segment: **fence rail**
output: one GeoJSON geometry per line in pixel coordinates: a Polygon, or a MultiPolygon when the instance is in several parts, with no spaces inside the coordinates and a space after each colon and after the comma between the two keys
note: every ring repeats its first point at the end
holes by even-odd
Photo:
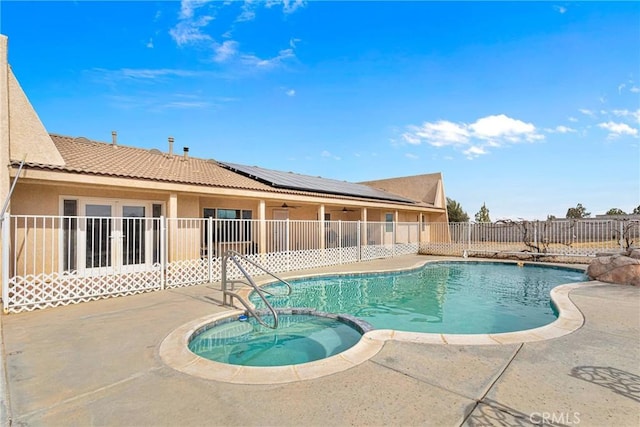
{"type": "MultiPolygon", "coordinates": [[[[221,281],[221,257],[227,250],[234,250],[274,272],[298,270],[418,252],[421,227],[418,223],[269,220],[194,218],[90,217],[6,215],[3,221],[3,286],[2,299],[5,312],[21,312],[102,298],[221,281]]],[[[261,274],[250,264],[242,265],[252,274],[261,274]]],[[[233,277],[241,273],[232,267],[228,273],[233,277]]]]}
{"type": "Polygon", "coordinates": [[[622,251],[631,246],[640,244],[640,220],[555,220],[553,221],[501,221],[493,223],[444,223],[430,224],[436,235],[450,235],[449,243],[442,240],[421,243],[420,253],[429,254],[459,256],[477,256],[509,257],[517,256],[563,262],[585,262],[584,257],[592,257],[599,253],[614,253],[622,251]]]}
{"type": "MultiPolygon", "coordinates": [[[[35,216],[7,215],[2,220],[2,299],[5,312],[21,312],[111,297],[221,281],[221,258],[226,250],[236,250],[274,273],[348,263],[415,253],[458,256],[526,256],[553,261],[582,260],[599,252],[616,252],[640,241],[640,221],[505,221],[489,224],[467,223],[413,223],[338,221],[322,221],[179,218],[35,216]]],[[[248,262],[244,267],[251,274],[261,274],[248,262]]],[[[228,274],[233,278],[241,273],[231,267],[228,274]]]]}

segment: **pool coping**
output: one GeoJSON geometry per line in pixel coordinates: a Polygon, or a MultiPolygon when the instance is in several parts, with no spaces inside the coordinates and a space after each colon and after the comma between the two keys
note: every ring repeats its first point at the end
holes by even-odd
{"type": "MultiPolygon", "coordinates": [[[[550,296],[558,311],[558,318],[550,324],[522,331],[490,334],[451,334],[411,332],[386,329],[377,329],[365,333],[358,343],[345,351],[333,356],[316,361],[294,365],[271,367],[257,367],[226,364],[209,360],[192,353],[187,346],[193,334],[207,324],[243,314],[244,310],[238,309],[198,318],[179,327],[169,334],[160,345],[159,354],[164,363],[180,372],[200,378],[238,384],[280,384],[318,378],[341,372],[361,364],[375,356],[388,340],[425,344],[454,345],[501,345],[539,341],[558,338],[571,333],[581,328],[585,320],[582,313],[568,296],[573,289],[597,286],[600,282],[576,282],[557,286],[551,290],[550,296]]],[[[432,261],[424,261],[413,267],[370,272],[388,272],[412,270],[432,261]]],[[[302,274],[288,278],[327,276],[336,274],[306,275],[302,274]]],[[[270,283],[272,280],[265,280],[262,284],[270,283]]],[[[538,262],[534,265],[546,265],[538,262]]]]}

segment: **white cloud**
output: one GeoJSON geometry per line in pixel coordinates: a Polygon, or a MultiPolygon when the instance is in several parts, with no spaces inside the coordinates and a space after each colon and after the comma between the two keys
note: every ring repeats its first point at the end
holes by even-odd
{"type": "Polygon", "coordinates": [[[626,87],[626,84],[623,83],[618,86],[618,93],[621,94],[623,89],[626,87]]]}
{"type": "Polygon", "coordinates": [[[243,4],[241,9],[242,11],[240,15],[236,18],[236,22],[240,22],[251,21],[255,19],[256,13],[256,8],[258,7],[258,3],[250,0],[245,0],[243,4]]]}
{"type": "Polygon", "coordinates": [[[304,0],[283,0],[283,11],[285,14],[289,14],[294,12],[299,8],[305,7],[306,5],[306,1],[304,0]]]}
{"type": "Polygon", "coordinates": [[[629,90],[634,93],[640,93],[640,87],[634,86],[632,86],[629,90]]]}
{"type": "Polygon", "coordinates": [[[499,115],[488,116],[480,119],[468,126],[477,138],[489,140],[495,143],[502,139],[514,143],[520,142],[523,138],[528,141],[540,139],[540,135],[535,133],[535,127],[533,124],[510,118],[503,114],[499,115]]]}
{"type": "Polygon", "coordinates": [[[462,152],[466,155],[468,159],[472,159],[481,156],[479,155],[487,154],[487,152],[483,147],[479,146],[472,146],[462,152]]]}
{"type": "Polygon", "coordinates": [[[560,125],[552,129],[544,129],[547,131],[551,133],[559,133],[564,134],[569,133],[573,133],[577,132],[577,130],[566,126],[560,125]]]}
{"type": "MultiPolygon", "coordinates": [[[[213,51],[211,57],[216,63],[226,63],[241,68],[233,69],[234,73],[243,72],[243,68],[272,69],[295,57],[294,48],[299,39],[290,38],[288,48],[282,49],[274,56],[269,58],[262,58],[252,53],[240,51],[238,42],[232,39],[234,23],[229,21],[230,28],[219,36],[214,37],[206,31],[209,24],[216,16],[219,10],[236,3],[232,1],[195,0],[182,0],[177,23],[168,31],[178,46],[183,47],[192,44],[207,42],[213,51]]],[[[234,22],[243,21],[251,21],[255,18],[257,10],[262,7],[282,6],[282,12],[287,15],[306,5],[306,1],[296,0],[281,0],[277,1],[267,0],[245,0],[241,6],[241,12],[234,22]]]]}
{"type": "Polygon", "coordinates": [[[274,57],[267,59],[263,59],[251,54],[245,54],[241,56],[242,61],[245,65],[254,66],[258,68],[267,69],[274,68],[280,65],[284,62],[289,59],[295,58],[295,54],[293,49],[284,49],[279,51],[278,55],[274,57]]]}
{"type": "Polygon", "coordinates": [[[162,105],[162,107],[166,108],[181,109],[191,109],[195,108],[199,109],[211,107],[211,104],[207,102],[203,101],[172,101],[174,102],[169,102],[162,105]]]}
{"type": "Polygon", "coordinates": [[[599,123],[598,127],[609,131],[608,138],[612,139],[623,135],[638,136],[638,130],[633,128],[628,125],[624,123],[617,123],[609,121],[605,123],[599,123]]]}
{"type": "Polygon", "coordinates": [[[410,159],[415,160],[419,159],[419,156],[411,153],[407,153],[406,152],[405,157],[410,159]]]}
{"type": "Polygon", "coordinates": [[[410,144],[414,145],[418,145],[421,143],[421,139],[417,136],[415,134],[408,132],[404,132],[401,136],[404,141],[410,144]]]}
{"type": "Polygon", "coordinates": [[[595,117],[595,113],[591,110],[582,108],[583,109],[579,109],[578,111],[583,114],[591,117],[595,117]]]}
{"type": "Polygon", "coordinates": [[[534,125],[500,114],[481,118],[470,124],[462,123],[455,123],[450,121],[442,120],[435,122],[426,122],[419,126],[408,126],[406,131],[400,136],[403,142],[413,145],[425,143],[435,147],[451,146],[462,151],[469,159],[488,153],[488,148],[497,148],[505,145],[526,142],[533,142],[544,139],[544,135],[538,134],[534,125]]]}
{"type": "Polygon", "coordinates": [[[442,146],[460,144],[464,144],[468,142],[469,137],[469,133],[465,125],[459,125],[452,122],[442,120],[434,123],[425,123],[415,131],[414,136],[434,146],[442,146]]]}
{"type": "Polygon", "coordinates": [[[561,125],[560,125],[556,127],[556,132],[561,133],[572,133],[577,132],[576,129],[575,129],[561,125]]]}
{"type": "Polygon", "coordinates": [[[238,50],[237,51],[238,44],[236,41],[230,40],[225,40],[223,43],[216,46],[214,52],[214,61],[219,62],[224,62],[228,60],[237,54],[238,50]]]}
{"type": "Polygon", "coordinates": [[[283,13],[286,14],[290,14],[296,11],[296,10],[305,6],[307,2],[304,0],[266,0],[265,7],[270,8],[278,5],[282,5],[283,13]]]}
{"type": "Polygon", "coordinates": [[[127,110],[136,109],[142,109],[151,112],[161,112],[172,109],[179,109],[183,110],[188,109],[213,109],[219,106],[217,100],[212,101],[209,99],[204,100],[197,94],[166,93],[158,94],[155,92],[141,92],[139,93],[124,95],[113,95],[107,96],[108,101],[116,108],[127,110]]]}
{"type": "Polygon", "coordinates": [[[193,18],[194,14],[194,10],[195,10],[207,4],[213,0],[181,0],[181,9],[179,15],[180,19],[189,19],[193,18]]]}
{"type": "Polygon", "coordinates": [[[148,42],[146,43],[146,47],[151,49],[154,48],[153,38],[150,38],[148,42]]]}
{"type": "Polygon", "coordinates": [[[640,108],[635,111],[631,111],[624,109],[626,110],[613,110],[612,113],[617,116],[619,117],[630,118],[636,122],[640,122],[640,108]]]}
{"type": "Polygon", "coordinates": [[[292,97],[296,95],[296,91],[294,89],[290,89],[285,92],[285,93],[287,96],[292,97]]]}
{"type": "Polygon", "coordinates": [[[574,122],[578,122],[578,119],[574,117],[570,116],[572,117],[568,117],[568,121],[576,123],[574,122]]]}
{"type": "Polygon", "coordinates": [[[290,47],[294,50],[297,44],[297,43],[301,41],[301,39],[297,38],[291,38],[289,42],[290,47]]]}
{"type": "Polygon", "coordinates": [[[558,13],[563,14],[567,12],[567,8],[563,6],[554,5],[553,7],[558,13]]]}
{"type": "Polygon", "coordinates": [[[93,69],[92,71],[103,76],[107,80],[119,80],[123,79],[142,80],[154,80],[166,77],[192,77],[200,75],[201,73],[188,70],[176,69],[136,69],[125,68],[117,70],[93,69]]]}
{"type": "Polygon", "coordinates": [[[190,18],[182,19],[178,22],[174,28],[170,29],[169,34],[180,47],[193,43],[213,40],[209,35],[202,32],[201,29],[207,26],[210,21],[213,20],[213,16],[202,16],[197,19],[190,18]]]}
{"type": "Polygon", "coordinates": [[[328,158],[336,160],[340,160],[342,159],[338,156],[334,155],[330,152],[326,150],[323,150],[321,153],[321,157],[326,158],[328,158]]]}

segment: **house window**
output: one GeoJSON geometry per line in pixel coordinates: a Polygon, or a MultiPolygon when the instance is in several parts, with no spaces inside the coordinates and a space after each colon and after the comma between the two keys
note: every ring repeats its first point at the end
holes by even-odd
{"type": "MultiPolygon", "coordinates": [[[[216,227],[213,231],[213,240],[216,242],[248,242],[252,240],[252,224],[250,220],[252,219],[252,210],[203,208],[203,218],[213,218],[217,219],[216,223],[216,227]],[[244,221],[235,221],[237,220],[246,220],[244,221]]],[[[208,234],[208,222],[205,222],[203,233],[203,246],[207,247],[206,243],[208,234]]]]}
{"type": "Polygon", "coordinates": [[[76,253],[77,217],[78,208],[77,205],[77,200],[64,200],[63,203],[63,258],[63,271],[75,270],[77,268],[76,253]]]}
{"type": "Polygon", "coordinates": [[[393,213],[386,213],[385,216],[385,220],[386,224],[385,229],[386,232],[393,232],[393,221],[394,217],[393,213]]]}

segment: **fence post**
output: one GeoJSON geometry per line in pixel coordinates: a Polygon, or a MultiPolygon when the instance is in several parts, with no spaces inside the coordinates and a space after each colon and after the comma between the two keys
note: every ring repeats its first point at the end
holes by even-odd
{"type": "Polygon", "coordinates": [[[208,281],[210,284],[213,280],[213,249],[214,251],[213,242],[213,218],[210,216],[206,218],[207,224],[207,233],[206,240],[208,272],[208,281]]]}
{"type": "Polygon", "coordinates": [[[339,257],[339,264],[342,264],[343,257],[342,254],[344,249],[342,243],[342,220],[338,220],[338,237],[339,257]]]}
{"type": "Polygon", "coordinates": [[[166,219],[164,216],[160,215],[160,267],[160,289],[162,290],[166,288],[167,276],[167,228],[166,219]]]}
{"type": "Polygon", "coordinates": [[[538,231],[538,221],[534,222],[533,223],[534,231],[533,229],[534,235],[534,246],[538,247],[538,235],[537,237],[538,231]]]}
{"type": "Polygon", "coordinates": [[[285,248],[287,255],[287,271],[291,271],[291,263],[290,242],[289,243],[290,236],[290,219],[287,217],[285,221],[285,237],[286,241],[285,248]]]}
{"type": "Polygon", "coordinates": [[[2,219],[2,293],[3,309],[4,313],[8,313],[8,299],[9,277],[10,243],[10,216],[6,211],[2,219]]]}
{"type": "Polygon", "coordinates": [[[362,249],[361,232],[360,228],[361,226],[361,222],[359,219],[357,222],[357,240],[356,240],[358,247],[357,255],[358,257],[358,261],[359,263],[362,259],[361,253],[362,249]]]}
{"type": "Polygon", "coordinates": [[[397,226],[397,222],[394,220],[392,224],[393,228],[392,229],[392,257],[396,256],[395,255],[396,239],[397,226]]]}
{"type": "Polygon", "coordinates": [[[467,251],[470,251],[471,249],[471,229],[472,223],[468,222],[466,223],[467,227],[467,251]]]}
{"type": "Polygon", "coordinates": [[[619,226],[619,242],[620,250],[623,251],[624,249],[624,228],[623,221],[618,220],[619,226]]]}

